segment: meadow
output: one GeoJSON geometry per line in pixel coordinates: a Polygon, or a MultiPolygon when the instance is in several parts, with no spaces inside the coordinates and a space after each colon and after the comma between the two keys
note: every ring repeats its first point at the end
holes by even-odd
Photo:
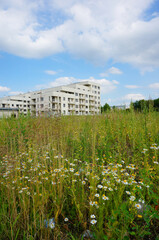
{"type": "Polygon", "coordinates": [[[110,240],[159,240],[159,234],[159,112],[147,111],[137,114],[133,109],[129,112],[123,111],[115,111],[97,116],[66,116],[50,118],[39,117],[35,118],[29,116],[25,117],[1,119],[0,123],[0,239],[5,240],[9,239],[14,240],[52,239],[67,240],[89,239],[110,240]]]}

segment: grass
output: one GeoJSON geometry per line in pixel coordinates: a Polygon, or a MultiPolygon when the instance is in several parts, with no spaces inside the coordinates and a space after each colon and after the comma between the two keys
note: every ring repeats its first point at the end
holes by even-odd
{"type": "Polygon", "coordinates": [[[159,239],[159,217],[158,213],[159,207],[159,167],[158,163],[159,153],[159,114],[155,112],[136,113],[132,110],[128,112],[122,111],[112,112],[98,116],[65,116],[57,118],[34,118],[21,116],[17,119],[11,118],[0,120],[0,164],[1,168],[0,177],[0,223],[0,239],[21,239],[85,239],[84,236],[94,239],[120,240],[159,239]]]}

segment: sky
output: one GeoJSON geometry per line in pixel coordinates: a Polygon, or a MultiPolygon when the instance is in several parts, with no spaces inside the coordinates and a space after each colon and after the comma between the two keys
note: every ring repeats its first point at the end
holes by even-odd
{"type": "Polygon", "coordinates": [[[130,101],[134,101],[144,99],[154,99],[159,98],[159,0],[70,0],[0,0],[0,97],[18,94],[61,85],[87,80],[101,84],[101,105],[107,103],[111,106],[124,104],[128,105],[130,101]]]}

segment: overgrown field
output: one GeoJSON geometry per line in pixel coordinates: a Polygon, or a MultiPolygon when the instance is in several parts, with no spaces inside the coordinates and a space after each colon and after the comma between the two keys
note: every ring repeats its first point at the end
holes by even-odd
{"type": "Polygon", "coordinates": [[[71,239],[128,240],[155,240],[159,239],[159,122],[159,113],[153,112],[136,113],[132,110],[128,112],[122,111],[108,113],[100,116],[67,116],[51,118],[38,118],[24,117],[5,119],[0,119],[0,240],[10,239],[14,240],[51,239],[67,240],[71,239]]]}

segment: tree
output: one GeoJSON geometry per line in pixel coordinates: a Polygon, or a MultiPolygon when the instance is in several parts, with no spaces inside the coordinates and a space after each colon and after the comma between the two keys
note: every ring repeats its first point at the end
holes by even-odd
{"type": "Polygon", "coordinates": [[[110,104],[105,103],[105,104],[102,108],[101,106],[101,111],[102,113],[105,112],[109,111],[111,109],[109,105],[110,104]]]}

